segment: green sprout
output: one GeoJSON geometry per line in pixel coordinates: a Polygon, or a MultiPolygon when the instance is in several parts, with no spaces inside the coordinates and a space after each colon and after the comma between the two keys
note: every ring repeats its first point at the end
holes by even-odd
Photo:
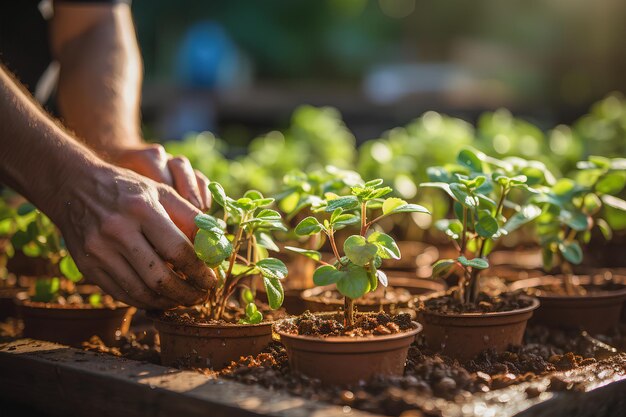
{"type": "Polygon", "coordinates": [[[443,189],[453,201],[454,218],[436,221],[436,227],[448,237],[458,251],[458,257],[454,259],[441,259],[433,265],[433,277],[447,277],[456,270],[460,270],[458,288],[456,295],[459,302],[467,304],[474,302],[478,295],[478,280],[481,271],[490,267],[487,258],[497,240],[501,237],[510,233],[539,216],[541,212],[539,207],[529,202],[530,197],[538,192],[530,185],[546,182],[544,166],[540,162],[523,160],[519,158],[500,160],[488,156],[481,152],[470,149],[464,149],[458,154],[457,164],[428,168],[429,176],[434,182],[424,183],[420,186],[443,189]]]}
{"type": "MultiPolygon", "coordinates": [[[[268,207],[274,203],[274,198],[265,198],[260,192],[252,190],[246,192],[242,198],[236,199],[228,197],[220,184],[212,181],[209,186],[213,200],[223,208],[223,218],[217,218],[208,214],[199,214],[194,221],[199,228],[194,241],[196,255],[217,273],[218,285],[209,292],[206,303],[211,319],[218,320],[223,318],[227,302],[234,292],[242,278],[261,275],[270,307],[277,310],[282,304],[285,296],[281,282],[287,275],[287,269],[282,261],[268,256],[268,250],[277,252],[278,248],[271,236],[271,231],[286,231],[280,213],[268,207]]],[[[240,323],[251,324],[258,323],[264,318],[254,303],[255,293],[255,280],[252,280],[252,288],[242,291],[242,301],[245,317],[240,323]]]]}
{"type": "Polygon", "coordinates": [[[382,198],[392,192],[392,188],[382,186],[383,179],[376,179],[350,188],[350,195],[339,195],[332,193],[327,193],[323,202],[314,212],[324,214],[324,218],[320,220],[314,216],[305,217],[295,228],[295,233],[300,236],[310,236],[322,232],[328,239],[336,260],[332,265],[321,260],[321,254],[317,251],[291,247],[287,249],[312,259],[321,264],[315,271],[313,278],[315,284],[321,286],[335,284],[338,290],[344,297],[344,324],[349,327],[354,326],[354,300],[377,288],[378,284],[387,286],[387,278],[384,272],[379,269],[383,259],[400,259],[401,253],[393,237],[372,228],[379,220],[394,214],[411,212],[428,213],[425,208],[394,197],[382,198]],[[359,228],[359,233],[349,236],[343,244],[343,252],[339,251],[335,236],[335,232],[349,226],[353,226],[359,228]],[[379,211],[378,216],[371,219],[367,214],[374,210],[379,211]]]}
{"type": "Polygon", "coordinates": [[[597,228],[607,241],[612,238],[613,230],[605,218],[607,209],[617,210],[623,213],[626,209],[626,202],[616,196],[623,190],[626,184],[626,159],[620,158],[611,159],[597,156],[590,156],[587,161],[582,161],[577,164],[579,170],[575,179],[561,178],[534,198],[534,203],[542,205],[543,210],[538,220],[538,232],[542,249],[544,269],[549,271],[557,267],[564,276],[564,288],[570,294],[584,292],[583,288],[574,285],[572,281],[572,265],[579,265],[583,259],[583,246],[590,241],[592,229],[597,228]]]}

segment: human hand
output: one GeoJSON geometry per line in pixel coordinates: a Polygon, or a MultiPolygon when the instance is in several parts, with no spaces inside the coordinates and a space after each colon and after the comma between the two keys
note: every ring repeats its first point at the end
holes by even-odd
{"type": "Polygon", "coordinates": [[[118,166],[129,169],[158,182],[174,187],[179,194],[200,210],[205,211],[210,207],[211,199],[208,189],[209,180],[199,171],[193,169],[188,159],[182,156],[170,156],[161,145],[153,144],[142,144],[126,148],[108,151],[111,162],[118,166]]]}
{"type": "Polygon", "coordinates": [[[83,275],[94,282],[116,299],[141,308],[156,308],[167,309],[182,305],[192,305],[202,302],[207,296],[207,290],[216,285],[215,273],[196,257],[191,240],[195,231],[194,217],[201,212],[182,198],[169,186],[157,183],[128,170],[106,165],[92,166],[78,174],[69,176],[58,195],[58,203],[47,210],[53,220],[61,230],[69,250],[83,275]]]}

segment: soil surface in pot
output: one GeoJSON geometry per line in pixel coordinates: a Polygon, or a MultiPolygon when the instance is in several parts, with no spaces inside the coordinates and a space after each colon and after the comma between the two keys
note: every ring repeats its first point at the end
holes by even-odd
{"type": "Polygon", "coordinates": [[[278,326],[278,330],[285,333],[296,335],[319,336],[317,337],[339,336],[356,337],[376,335],[386,335],[398,333],[413,329],[411,315],[403,313],[393,316],[383,312],[375,314],[355,314],[355,324],[351,327],[344,327],[341,319],[342,315],[337,315],[325,316],[315,315],[307,311],[300,316],[293,322],[283,322],[278,326]]]}
{"type": "Polygon", "coordinates": [[[527,292],[529,295],[540,296],[583,296],[587,295],[591,296],[596,295],[606,295],[616,291],[623,291],[626,287],[624,284],[611,281],[607,281],[600,284],[576,285],[573,288],[574,293],[568,293],[563,285],[556,283],[552,285],[543,285],[541,286],[528,288],[527,292]]]}
{"type": "MultiPolygon", "coordinates": [[[[369,292],[355,301],[355,305],[360,306],[374,306],[379,305],[382,303],[399,305],[406,304],[412,297],[410,292],[404,288],[388,287],[380,287],[373,292],[369,292]]],[[[317,295],[312,295],[307,299],[325,304],[337,304],[343,306],[343,302],[344,296],[333,288],[325,290],[317,295]]]]}
{"type": "Polygon", "coordinates": [[[84,297],[76,293],[70,295],[60,296],[53,302],[44,302],[34,301],[28,298],[20,301],[24,306],[37,308],[60,309],[115,309],[127,306],[121,302],[115,301],[110,295],[102,295],[99,304],[94,306],[84,297]]]}
{"type": "MultiPolygon", "coordinates": [[[[161,320],[183,325],[237,325],[238,320],[244,317],[245,313],[243,309],[237,305],[231,304],[226,307],[223,318],[218,320],[212,319],[210,316],[208,307],[204,306],[195,306],[186,308],[164,311],[159,314],[159,319],[161,320]]],[[[272,321],[286,317],[286,313],[283,309],[275,310],[271,310],[268,305],[257,302],[257,306],[263,315],[264,321],[272,321]]]]}
{"type": "Polygon", "coordinates": [[[451,292],[443,296],[430,298],[422,302],[424,309],[431,312],[442,314],[479,313],[503,312],[516,310],[530,306],[533,302],[527,297],[523,297],[521,292],[513,293],[502,293],[496,296],[491,296],[484,293],[479,293],[475,302],[469,303],[461,303],[451,292]]]}

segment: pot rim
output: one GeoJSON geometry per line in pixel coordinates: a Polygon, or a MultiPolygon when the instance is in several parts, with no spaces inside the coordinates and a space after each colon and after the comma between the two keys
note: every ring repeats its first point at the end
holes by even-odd
{"type": "Polygon", "coordinates": [[[218,324],[218,323],[213,324],[209,323],[188,323],[176,322],[160,319],[159,314],[164,310],[150,310],[146,312],[147,317],[153,321],[167,325],[174,326],[180,326],[192,328],[200,328],[223,329],[246,328],[258,328],[272,325],[277,321],[262,321],[261,323],[251,324],[229,323],[218,324]]]}
{"type": "MultiPolygon", "coordinates": [[[[313,302],[317,302],[328,305],[335,306],[343,306],[343,301],[331,299],[322,301],[319,295],[312,295],[316,291],[337,290],[334,285],[323,286],[315,287],[303,290],[300,294],[300,298],[303,300],[313,302]]],[[[407,296],[397,300],[388,300],[386,299],[379,303],[359,303],[357,298],[355,301],[355,306],[364,305],[394,305],[408,303],[413,299],[413,295],[407,294],[407,296]]],[[[397,288],[402,288],[399,285],[397,288]]],[[[396,288],[392,286],[391,288],[396,288]]]]}
{"type": "MultiPolygon", "coordinates": [[[[623,288],[615,290],[604,290],[600,292],[592,293],[585,295],[546,294],[534,295],[537,299],[554,300],[575,300],[579,301],[588,300],[594,300],[618,298],[626,298],[626,283],[615,282],[614,283],[623,287],[623,288]]],[[[559,275],[545,275],[538,277],[528,278],[513,282],[508,286],[512,290],[525,290],[539,286],[544,282],[560,281],[559,275]]],[[[588,285],[592,283],[591,280],[592,276],[587,274],[574,275],[579,278],[581,285],[588,285]]]]}
{"type": "MultiPolygon", "coordinates": [[[[278,329],[277,325],[286,320],[294,320],[298,317],[288,317],[275,322],[273,326],[273,331],[278,334],[282,338],[304,341],[314,343],[342,345],[371,342],[385,342],[408,337],[414,336],[423,330],[422,324],[415,321],[411,321],[413,328],[409,330],[398,333],[387,335],[355,336],[356,337],[344,336],[333,336],[325,337],[305,335],[296,335],[284,332],[278,329]]],[[[328,313],[315,314],[318,315],[334,315],[338,312],[330,312],[328,313]]],[[[361,313],[365,314],[369,313],[361,313]]]]}
{"type": "Polygon", "coordinates": [[[28,309],[40,311],[110,311],[127,310],[133,307],[116,300],[114,301],[120,304],[113,308],[107,306],[97,307],[92,306],[87,308],[83,307],[76,307],[71,304],[65,305],[54,303],[41,303],[47,305],[45,308],[44,306],[32,305],[41,302],[30,301],[27,291],[19,291],[13,298],[15,305],[23,309],[28,309]]]}
{"type": "MultiPolygon", "coordinates": [[[[466,313],[443,313],[422,309],[418,310],[418,314],[422,314],[427,315],[448,318],[457,318],[461,319],[466,318],[494,318],[521,315],[536,310],[540,305],[540,300],[535,297],[526,295],[522,295],[519,297],[529,299],[532,304],[526,307],[506,311],[466,313]]],[[[437,298],[433,294],[433,298],[437,298]]]]}

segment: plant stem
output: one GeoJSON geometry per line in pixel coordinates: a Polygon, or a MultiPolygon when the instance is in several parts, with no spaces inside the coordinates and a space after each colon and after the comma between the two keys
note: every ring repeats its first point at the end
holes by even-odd
{"type": "Polygon", "coordinates": [[[362,202],[361,205],[361,229],[360,233],[364,238],[368,228],[366,210],[367,202],[362,202]]]}
{"type": "Polygon", "coordinates": [[[344,297],[344,327],[349,328],[353,327],[354,325],[354,300],[348,297],[344,297]]]}
{"type": "Polygon", "coordinates": [[[341,263],[341,258],[338,251],[334,237],[334,230],[331,228],[327,234],[334,254],[338,262],[341,263]]]}
{"type": "Polygon", "coordinates": [[[465,255],[465,251],[467,238],[467,214],[468,210],[464,205],[463,208],[463,222],[462,239],[459,252],[460,252],[460,256],[464,256],[465,255]]]}

